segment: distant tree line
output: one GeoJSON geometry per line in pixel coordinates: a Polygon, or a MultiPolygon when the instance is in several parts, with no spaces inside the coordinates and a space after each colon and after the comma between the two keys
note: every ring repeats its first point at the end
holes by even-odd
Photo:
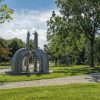
{"type": "MultiPolygon", "coordinates": [[[[21,48],[25,48],[25,41],[24,43],[21,39],[15,38],[7,40],[2,38],[0,38],[0,63],[12,62],[11,61],[11,60],[15,52],[21,48]]],[[[32,49],[34,45],[33,42],[33,40],[30,40],[30,49],[32,49]]]]}
{"type": "Polygon", "coordinates": [[[19,49],[24,47],[25,45],[25,43],[20,39],[15,38],[8,40],[1,38],[0,39],[0,62],[6,62],[10,61],[15,52],[19,49]]]}

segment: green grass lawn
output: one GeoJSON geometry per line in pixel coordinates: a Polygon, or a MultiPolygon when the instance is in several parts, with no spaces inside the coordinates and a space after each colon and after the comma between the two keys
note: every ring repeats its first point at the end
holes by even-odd
{"type": "Polygon", "coordinates": [[[73,84],[67,85],[57,86],[53,86],[39,87],[23,88],[16,89],[4,90],[0,90],[0,100],[100,100],[100,83],[95,83],[93,84],[73,84]]]}
{"type": "Polygon", "coordinates": [[[11,66],[0,66],[0,69],[6,69],[11,68],[11,66]]]}
{"type": "Polygon", "coordinates": [[[82,65],[78,66],[80,65],[74,65],[76,66],[66,67],[61,66],[63,67],[52,67],[49,69],[53,70],[53,73],[49,74],[41,74],[26,76],[28,75],[21,75],[15,76],[11,75],[7,75],[3,73],[0,74],[0,83],[7,82],[11,82],[24,81],[37,80],[44,79],[48,79],[60,77],[66,77],[71,76],[80,75],[96,72],[100,72],[100,70],[96,68],[92,68],[85,66],[87,65],[82,65]]]}

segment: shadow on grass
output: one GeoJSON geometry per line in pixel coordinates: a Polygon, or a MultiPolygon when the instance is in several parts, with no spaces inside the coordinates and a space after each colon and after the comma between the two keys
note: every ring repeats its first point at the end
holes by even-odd
{"type": "Polygon", "coordinates": [[[2,76],[7,76],[5,75],[14,76],[23,76],[30,77],[32,75],[37,75],[35,76],[40,77],[40,76],[45,74],[49,74],[51,73],[46,73],[34,72],[33,73],[31,72],[26,73],[28,72],[17,73],[7,72],[4,73],[6,74],[2,73],[2,76]]]}
{"type": "MultiPolygon", "coordinates": [[[[53,71],[53,73],[62,74],[64,74],[68,76],[78,75],[85,74],[97,73],[100,72],[100,68],[95,67],[93,68],[85,66],[80,67],[79,65],[79,67],[73,66],[69,67],[57,67],[51,68],[53,71]]],[[[46,73],[42,74],[44,73],[40,74],[42,73],[29,73],[31,72],[28,73],[24,72],[26,73],[22,73],[16,74],[17,73],[5,72],[7,73],[2,76],[6,75],[4,76],[8,75],[13,76],[25,76],[30,77],[32,75],[37,75],[35,76],[40,77],[41,75],[48,74],[46,73]]]]}
{"type": "Polygon", "coordinates": [[[86,78],[84,78],[91,82],[100,82],[100,72],[97,72],[89,74],[90,77],[86,78]]]}
{"type": "Polygon", "coordinates": [[[32,80],[35,79],[33,80],[47,79],[61,77],[65,76],[63,77],[68,76],[81,75],[86,74],[91,75],[92,79],[88,79],[91,81],[93,81],[94,79],[95,82],[98,81],[98,77],[97,77],[94,75],[91,74],[95,73],[99,73],[100,71],[100,69],[98,68],[93,68],[85,66],[72,66],[70,67],[52,67],[51,70],[53,70],[53,73],[49,74],[44,73],[46,74],[36,73],[38,74],[34,73],[36,74],[32,73],[33,74],[29,73],[25,74],[26,73],[22,74],[8,74],[10,73],[6,74],[8,73],[4,74],[1,74],[1,78],[0,83],[7,82],[10,80],[12,81],[12,80],[16,81],[17,79],[18,81],[21,80],[22,81],[23,80],[23,81],[32,80]],[[28,77],[31,77],[29,78],[25,78],[28,77]],[[22,76],[27,76],[25,77],[22,76]],[[24,78],[26,79],[24,80],[24,79],[24,78]],[[14,76],[16,77],[13,77],[14,76]],[[18,76],[20,77],[17,77],[18,76]]]}
{"type": "Polygon", "coordinates": [[[94,68],[86,67],[82,67],[76,68],[73,67],[69,68],[62,68],[64,69],[54,71],[54,73],[62,73],[70,75],[74,75],[83,74],[88,74],[100,72],[100,68],[94,68]]]}

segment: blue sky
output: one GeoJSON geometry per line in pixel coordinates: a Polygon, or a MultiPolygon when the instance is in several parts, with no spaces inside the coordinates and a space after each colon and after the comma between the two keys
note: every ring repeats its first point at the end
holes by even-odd
{"type": "Polygon", "coordinates": [[[44,9],[51,9],[55,7],[55,0],[7,0],[5,1],[7,5],[11,8],[16,9],[41,9],[39,10],[44,9]]]}
{"type": "MultiPolygon", "coordinates": [[[[43,48],[43,45],[47,43],[46,37],[47,31],[47,20],[49,20],[52,14],[53,9],[54,10],[59,14],[59,13],[55,5],[55,0],[5,0],[4,3],[6,3],[10,8],[14,9],[14,14],[12,16],[13,18],[14,19],[9,22],[5,22],[4,24],[0,25],[0,37],[7,39],[16,38],[23,39],[21,40],[26,41],[27,31],[30,31],[32,34],[35,30],[36,31],[38,32],[39,42],[39,47],[42,48],[43,48]]],[[[33,35],[32,37],[31,35],[31,39],[34,39],[33,35]]]]}

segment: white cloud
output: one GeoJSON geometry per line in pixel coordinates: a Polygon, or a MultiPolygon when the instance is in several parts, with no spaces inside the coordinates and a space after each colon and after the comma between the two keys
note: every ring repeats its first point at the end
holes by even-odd
{"type": "MultiPolygon", "coordinates": [[[[39,47],[42,48],[43,48],[43,46],[46,42],[46,38],[47,24],[47,20],[51,17],[52,11],[53,10],[43,10],[45,11],[41,10],[43,11],[35,10],[27,10],[24,9],[20,10],[15,10],[13,17],[13,20],[10,22],[6,22],[0,26],[0,35],[2,38],[9,39],[16,37],[22,39],[24,42],[26,39],[26,34],[28,30],[32,32],[34,32],[36,30],[38,32],[39,36],[39,47]]],[[[34,38],[33,36],[30,38],[34,38]]]]}

